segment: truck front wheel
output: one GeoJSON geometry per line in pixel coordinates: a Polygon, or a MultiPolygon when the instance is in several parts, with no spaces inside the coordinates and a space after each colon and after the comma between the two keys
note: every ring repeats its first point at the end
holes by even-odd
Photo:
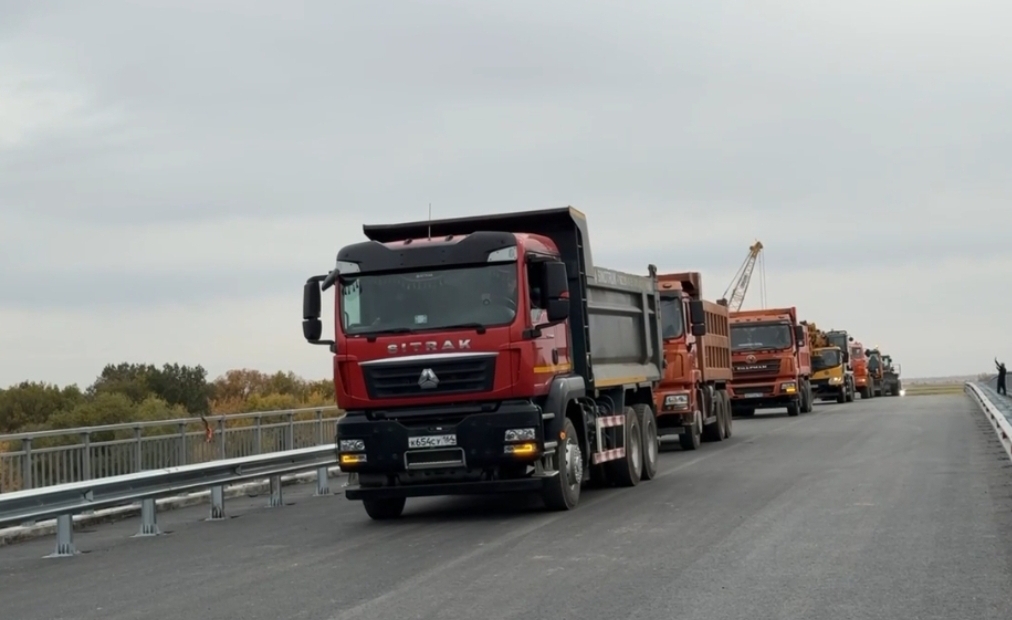
{"type": "Polygon", "coordinates": [[[800,415],[800,411],[801,407],[798,399],[797,399],[790,402],[787,406],[787,411],[788,415],[792,417],[796,417],[800,415]]]}
{"type": "Polygon", "coordinates": [[[556,449],[556,456],[555,461],[558,474],[546,480],[546,486],[542,495],[546,507],[554,511],[563,511],[575,508],[579,501],[581,486],[584,477],[583,466],[583,455],[580,446],[580,440],[572,420],[567,417],[564,423],[563,431],[564,435],[556,449]]]}
{"type": "Polygon", "coordinates": [[[387,520],[399,518],[401,516],[406,503],[406,498],[382,498],[378,499],[363,499],[363,505],[366,512],[373,520],[387,520]]]}

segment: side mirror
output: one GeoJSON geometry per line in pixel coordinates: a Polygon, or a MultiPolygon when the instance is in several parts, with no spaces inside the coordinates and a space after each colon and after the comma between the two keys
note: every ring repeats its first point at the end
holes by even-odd
{"type": "Polygon", "coordinates": [[[329,340],[321,341],[322,329],[322,323],[320,319],[322,303],[321,298],[320,282],[328,278],[328,276],[315,276],[308,279],[304,286],[303,297],[303,321],[302,325],[304,338],[311,344],[326,345],[333,345],[334,341],[329,340]]]}
{"type": "Polygon", "coordinates": [[[689,315],[690,323],[694,325],[700,324],[705,326],[705,313],[703,303],[701,300],[689,300],[689,315]]]}
{"type": "Polygon", "coordinates": [[[799,348],[805,344],[804,342],[806,338],[804,327],[800,325],[796,325],[794,328],[795,339],[798,347],[799,348]]]}
{"type": "Polygon", "coordinates": [[[844,364],[849,364],[850,362],[850,358],[849,353],[845,352],[842,352],[842,357],[844,364]]]}
{"type": "Polygon", "coordinates": [[[558,261],[543,262],[544,284],[543,293],[546,306],[547,320],[551,323],[562,321],[569,318],[570,305],[568,294],[568,276],[565,263],[558,261]]]}
{"type": "Polygon", "coordinates": [[[692,335],[697,337],[701,337],[706,335],[706,325],[703,323],[694,323],[691,327],[691,331],[692,335]]]}

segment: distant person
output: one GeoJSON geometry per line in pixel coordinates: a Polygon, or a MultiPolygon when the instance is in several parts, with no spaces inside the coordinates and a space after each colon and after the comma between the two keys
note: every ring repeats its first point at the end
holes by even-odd
{"type": "Polygon", "coordinates": [[[1007,396],[1006,379],[1006,367],[1004,363],[999,363],[995,357],[995,362],[998,373],[997,380],[997,392],[1007,396]]]}

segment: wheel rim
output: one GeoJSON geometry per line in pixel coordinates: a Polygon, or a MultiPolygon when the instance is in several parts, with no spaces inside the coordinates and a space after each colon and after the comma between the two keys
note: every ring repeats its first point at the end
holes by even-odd
{"type": "Polygon", "coordinates": [[[579,447],[572,438],[567,438],[566,445],[566,472],[568,484],[571,490],[578,486],[582,481],[583,466],[582,459],[582,454],[579,447]]]}

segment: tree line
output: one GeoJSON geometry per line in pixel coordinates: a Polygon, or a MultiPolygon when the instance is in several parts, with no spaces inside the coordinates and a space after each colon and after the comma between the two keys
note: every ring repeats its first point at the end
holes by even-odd
{"type": "Polygon", "coordinates": [[[212,381],[208,381],[207,372],[201,365],[164,364],[161,368],[151,364],[122,363],[107,365],[92,384],[83,389],[75,384],[62,387],[44,382],[26,381],[0,390],[0,434],[199,416],[326,406],[334,405],[334,385],[330,379],[306,380],[290,372],[267,373],[249,369],[233,369],[212,381]]]}

